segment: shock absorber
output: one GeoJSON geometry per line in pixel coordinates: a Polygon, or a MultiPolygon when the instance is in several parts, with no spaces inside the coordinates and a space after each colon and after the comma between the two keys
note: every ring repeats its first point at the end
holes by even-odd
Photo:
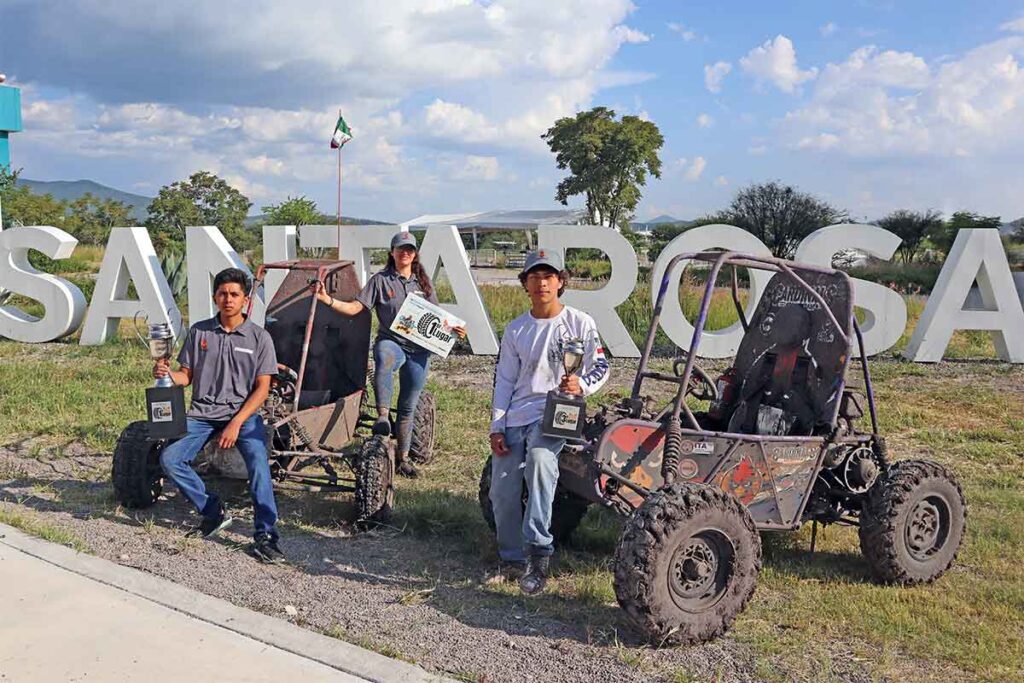
{"type": "Polygon", "coordinates": [[[669,417],[666,427],[666,434],[662,467],[663,489],[671,486],[675,481],[678,470],[682,439],[681,428],[681,420],[677,417],[669,417]]]}

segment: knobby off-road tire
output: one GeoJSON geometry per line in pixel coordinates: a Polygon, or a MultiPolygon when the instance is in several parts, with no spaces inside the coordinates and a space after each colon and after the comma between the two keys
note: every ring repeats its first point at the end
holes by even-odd
{"type": "MultiPolygon", "coordinates": [[[[572,535],[583,519],[589,506],[588,501],[566,490],[560,484],[556,489],[552,507],[552,517],[549,531],[553,537],[556,545],[565,545],[569,543],[572,535]]],[[[492,532],[497,531],[492,503],[489,496],[491,483],[492,455],[487,460],[482,471],[479,485],[478,498],[482,514],[492,532]]],[[[525,509],[528,493],[524,483],[523,496],[523,508],[525,509]]]]}
{"type": "Polygon", "coordinates": [[[435,428],[436,412],[436,401],[434,397],[429,391],[423,390],[420,395],[416,409],[413,416],[413,425],[409,456],[415,464],[427,464],[433,459],[436,436],[435,428]]]}
{"type": "Polygon", "coordinates": [[[148,422],[138,421],[128,425],[118,438],[113,455],[112,477],[115,497],[118,502],[128,508],[145,508],[155,504],[162,491],[163,474],[159,458],[163,445],[163,441],[149,441],[148,422]]]}
{"type": "Polygon", "coordinates": [[[906,585],[930,582],[945,572],[955,560],[965,532],[967,509],[962,490],[954,475],[940,464],[913,460],[894,463],[870,490],[862,513],[859,533],[861,549],[870,566],[875,579],[882,582],[906,585]]]}
{"type": "Polygon", "coordinates": [[[394,474],[394,460],[386,437],[374,436],[364,441],[356,461],[356,480],[355,503],[357,524],[365,527],[390,521],[393,508],[394,496],[393,480],[394,474]]]}
{"type": "Polygon", "coordinates": [[[761,564],[760,538],[751,515],[735,497],[719,489],[697,484],[678,483],[650,496],[627,522],[616,551],[614,567],[614,587],[619,604],[653,642],[675,644],[694,644],[710,640],[723,634],[746,605],[754,591],[761,564]]]}

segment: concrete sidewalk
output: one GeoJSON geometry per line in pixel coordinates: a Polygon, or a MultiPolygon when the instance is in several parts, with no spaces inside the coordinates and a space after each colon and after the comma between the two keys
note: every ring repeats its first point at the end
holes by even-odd
{"type": "Polygon", "coordinates": [[[446,680],[419,668],[298,627],[287,622],[247,610],[156,577],[26,535],[0,523],[0,681],[195,681],[199,680],[263,682],[291,680],[343,683],[370,681],[400,681],[410,683],[446,680]]]}

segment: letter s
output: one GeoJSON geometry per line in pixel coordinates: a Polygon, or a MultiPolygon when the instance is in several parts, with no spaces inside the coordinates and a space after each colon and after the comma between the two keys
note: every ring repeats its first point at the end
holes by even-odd
{"type": "Polygon", "coordinates": [[[45,310],[43,317],[38,318],[12,306],[0,306],[0,335],[19,342],[30,343],[48,342],[70,334],[78,328],[85,314],[87,304],[84,294],[76,286],[64,279],[37,270],[28,262],[28,251],[33,250],[39,251],[51,259],[63,259],[72,255],[78,241],[66,232],[51,226],[28,226],[7,229],[0,233],[0,288],[35,300],[41,303],[45,310]]]}

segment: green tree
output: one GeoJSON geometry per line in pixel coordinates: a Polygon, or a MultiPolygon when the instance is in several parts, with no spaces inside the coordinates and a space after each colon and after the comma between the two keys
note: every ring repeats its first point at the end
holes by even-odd
{"type": "Polygon", "coordinates": [[[721,222],[734,225],[754,234],[779,258],[792,258],[801,239],[820,228],[847,220],[847,212],[839,210],[809,194],[800,192],[791,186],[773,182],[751,185],[738,191],[729,208],[720,214],[721,222]]]}
{"type": "Polygon", "coordinates": [[[902,241],[898,249],[901,259],[905,263],[912,262],[920,250],[925,239],[943,225],[941,215],[938,211],[930,210],[923,213],[906,210],[896,210],[876,222],[877,225],[899,236],[902,241]]]}
{"type": "Polygon", "coordinates": [[[105,245],[108,239],[112,227],[129,227],[135,223],[131,215],[131,208],[122,202],[112,199],[102,199],[87,193],[68,204],[68,214],[64,228],[84,244],[105,245]]]}
{"type": "Polygon", "coordinates": [[[252,203],[236,189],[214,174],[204,171],[193,173],[188,179],[161,188],[158,195],[148,207],[149,217],[147,225],[160,247],[184,243],[185,227],[209,225],[217,226],[233,246],[240,251],[253,248],[258,244],[256,232],[245,228],[245,220],[252,203]]]}
{"type": "Polygon", "coordinates": [[[323,219],[314,201],[306,198],[305,196],[295,197],[288,196],[285,201],[275,205],[262,206],[262,211],[267,225],[292,225],[297,226],[319,224],[323,219]]]}
{"type": "Polygon", "coordinates": [[[982,216],[972,212],[960,211],[953,214],[949,220],[936,226],[929,236],[931,242],[944,253],[948,254],[956,238],[957,233],[962,229],[993,228],[998,229],[1002,223],[1000,216],[982,216]]]}
{"type": "Polygon", "coordinates": [[[597,107],[570,117],[561,118],[542,136],[554,154],[559,169],[569,169],[570,175],[558,183],[555,198],[565,206],[571,196],[585,195],[587,213],[594,224],[617,226],[627,225],[642,195],[640,188],[645,185],[648,173],[660,179],[661,163],[658,153],[664,141],[657,125],[634,116],[624,116],[618,121],[614,111],[603,107],[597,107]]]}
{"type": "Polygon", "coordinates": [[[3,220],[4,226],[41,225],[46,225],[63,228],[65,223],[66,203],[56,199],[50,194],[40,195],[33,192],[26,186],[8,184],[7,188],[0,192],[0,202],[2,202],[3,220]]]}

